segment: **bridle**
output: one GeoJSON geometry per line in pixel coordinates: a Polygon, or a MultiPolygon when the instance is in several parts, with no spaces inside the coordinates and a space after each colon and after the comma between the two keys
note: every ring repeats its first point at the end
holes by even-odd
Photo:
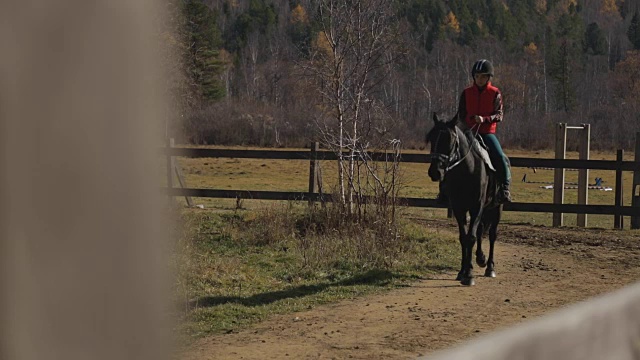
{"type": "MultiPolygon", "coordinates": [[[[439,160],[446,166],[444,170],[445,174],[457,166],[464,161],[464,160],[469,154],[472,148],[472,144],[469,145],[469,149],[464,156],[460,156],[460,151],[459,138],[458,131],[454,130],[453,132],[454,136],[453,145],[451,146],[449,154],[435,152],[431,154],[432,159],[434,158],[439,160]]],[[[440,139],[440,135],[443,133],[450,133],[450,130],[443,130],[438,130],[438,135],[434,144],[434,148],[437,148],[438,143],[440,139]]],[[[474,135],[474,138],[477,133],[478,129],[474,135]]]]}

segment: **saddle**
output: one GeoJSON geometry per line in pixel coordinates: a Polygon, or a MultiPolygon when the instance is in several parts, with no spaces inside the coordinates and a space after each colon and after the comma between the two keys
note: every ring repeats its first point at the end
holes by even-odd
{"type": "Polygon", "coordinates": [[[471,131],[467,131],[466,134],[470,141],[471,146],[473,151],[480,156],[480,157],[485,163],[491,171],[496,171],[490,159],[488,146],[485,144],[481,136],[478,134],[475,135],[475,141],[472,140],[473,135],[471,131]]]}

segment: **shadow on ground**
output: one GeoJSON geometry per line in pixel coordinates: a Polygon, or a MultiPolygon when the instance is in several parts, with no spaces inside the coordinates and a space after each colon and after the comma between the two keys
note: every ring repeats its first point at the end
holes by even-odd
{"type": "Polygon", "coordinates": [[[311,285],[302,285],[282,290],[260,293],[245,297],[235,296],[205,296],[189,301],[188,305],[189,309],[208,307],[212,307],[225,304],[232,303],[250,307],[264,305],[285,299],[300,298],[321,292],[331,287],[362,285],[387,286],[393,280],[408,280],[414,278],[406,275],[401,275],[385,270],[371,270],[364,273],[335,282],[330,282],[311,285]]]}

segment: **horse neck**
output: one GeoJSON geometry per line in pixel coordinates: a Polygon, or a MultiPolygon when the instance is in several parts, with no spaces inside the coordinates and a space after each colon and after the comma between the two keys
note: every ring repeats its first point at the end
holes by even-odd
{"type": "Polygon", "coordinates": [[[469,151],[470,147],[469,141],[468,141],[467,137],[461,129],[456,126],[455,129],[458,140],[459,146],[459,151],[461,156],[463,156],[469,151]]]}
{"type": "Polygon", "coordinates": [[[475,155],[473,151],[471,151],[471,145],[468,140],[467,136],[460,128],[456,127],[456,132],[458,139],[458,145],[459,158],[464,157],[464,160],[457,166],[452,171],[457,169],[457,171],[467,174],[474,173],[474,169],[476,169],[479,164],[475,155]]]}

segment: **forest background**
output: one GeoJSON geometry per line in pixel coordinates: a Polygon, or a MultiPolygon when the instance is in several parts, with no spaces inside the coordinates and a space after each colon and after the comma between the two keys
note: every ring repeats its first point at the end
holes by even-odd
{"type": "MultiPolygon", "coordinates": [[[[448,118],[455,114],[461,91],[471,83],[470,69],[475,59],[490,59],[496,68],[493,83],[503,91],[506,118],[499,128],[499,136],[505,148],[537,149],[552,148],[555,123],[591,124],[591,149],[633,149],[640,122],[640,8],[637,0],[471,0],[347,1],[348,5],[360,4],[357,20],[352,14],[326,12],[340,2],[328,0],[179,0],[165,3],[170,16],[159,32],[169,73],[166,89],[178,105],[167,110],[166,133],[182,143],[216,145],[244,145],[274,147],[303,147],[329,133],[322,128],[335,117],[339,102],[330,91],[351,86],[349,75],[338,79],[340,51],[348,55],[349,49],[339,48],[329,32],[339,16],[346,23],[365,18],[375,21],[382,18],[386,21],[377,40],[386,42],[371,51],[377,58],[369,61],[363,88],[350,94],[361,94],[358,103],[372,104],[367,114],[365,130],[383,138],[400,140],[404,148],[422,148],[424,134],[431,125],[431,113],[435,111],[448,118]],[[385,5],[386,13],[373,13],[385,5]]],[[[577,140],[570,140],[569,148],[577,146],[577,140]]]]}

